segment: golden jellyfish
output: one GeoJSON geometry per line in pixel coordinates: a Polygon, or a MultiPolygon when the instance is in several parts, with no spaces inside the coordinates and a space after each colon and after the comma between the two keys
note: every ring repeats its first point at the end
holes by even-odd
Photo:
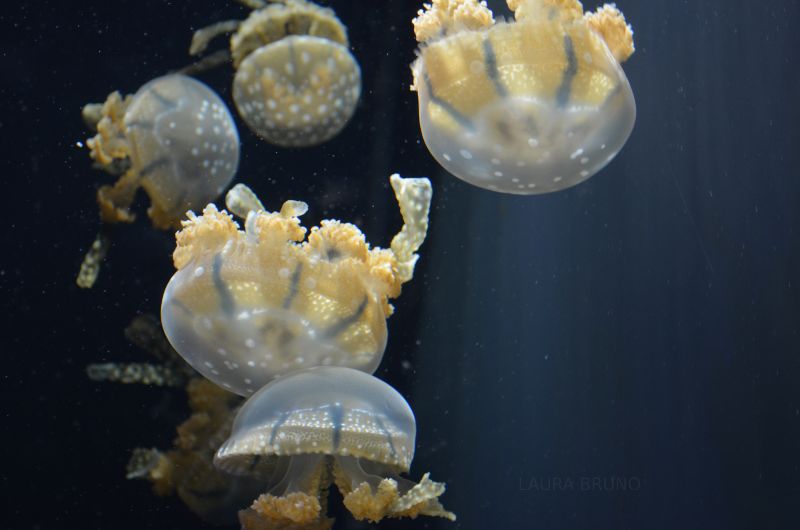
{"type": "Polygon", "coordinates": [[[437,516],[455,520],[455,515],[443,508],[437,499],[445,490],[445,485],[430,480],[426,473],[418,484],[399,476],[408,471],[413,458],[416,430],[415,418],[407,402],[389,385],[369,374],[343,367],[316,367],[299,371],[273,381],[249,398],[236,416],[229,439],[218,449],[214,461],[215,465],[229,473],[256,477],[266,482],[267,492],[254,501],[251,508],[239,513],[244,529],[283,528],[288,525],[305,528],[320,528],[330,525],[323,508],[328,487],[334,483],[343,495],[343,503],[357,519],[375,522],[387,517],[437,516]]]}
{"type": "MultiPolygon", "coordinates": [[[[230,182],[237,171],[239,159],[239,141],[237,129],[229,110],[219,96],[203,83],[183,75],[173,74],[154,79],[144,85],[132,96],[122,97],[119,92],[111,92],[104,104],[89,104],[83,110],[85,122],[98,133],[86,142],[96,165],[110,174],[120,176],[115,185],[102,185],[96,194],[103,223],[132,222],[136,216],[129,210],[138,190],[143,188],[152,203],[147,213],[155,227],[165,229],[175,226],[189,209],[201,207],[218,196],[230,182]]],[[[96,279],[100,263],[108,245],[108,238],[102,232],[87,255],[78,278],[80,287],[90,287],[96,279]]]]}
{"type": "Polygon", "coordinates": [[[361,77],[359,65],[350,52],[346,29],[331,9],[321,7],[307,0],[287,0],[271,2],[250,0],[243,3],[255,9],[245,21],[224,21],[196,31],[189,52],[195,56],[205,50],[210,40],[219,34],[234,32],[230,40],[230,56],[236,71],[233,83],[233,98],[240,115],[251,129],[266,141],[280,146],[295,147],[315,145],[326,141],[338,134],[354,113],[361,92],[361,77]]]}
{"type": "Polygon", "coordinates": [[[227,208],[245,221],[242,231],[231,215],[210,203],[199,217],[191,212],[176,236],[177,246],[173,256],[176,269],[164,292],[160,317],[167,337],[175,349],[204,376],[231,391],[247,397],[275,377],[298,369],[323,365],[345,366],[372,373],[380,362],[387,342],[387,319],[394,310],[388,301],[401,293],[401,285],[412,278],[418,250],[426,235],[432,190],[428,179],[393,176],[389,178],[399,204],[404,224],[387,249],[371,248],[356,225],[325,219],[307,235],[298,217],[308,210],[305,202],[286,201],[279,212],[267,212],[247,186],[237,185],[227,194],[227,208]]]}
{"type": "Polygon", "coordinates": [[[636,111],[632,90],[620,65],[634,53],[632,31],[621,12],[614,5],[605,5],[592,13],[586,13],[578,0],[506,0],[516,20],[496,23],[485,2],[474,0],[431,0],[412,22],[420,46],[418,59],[412,65],[414,81],[412,89],[418,92],[421,133],[431,154],[448,172],[478,187],[513,194],[540,194],[564,189],[584,181],[608,164],[624,145],[633,128],[636,111]]]}

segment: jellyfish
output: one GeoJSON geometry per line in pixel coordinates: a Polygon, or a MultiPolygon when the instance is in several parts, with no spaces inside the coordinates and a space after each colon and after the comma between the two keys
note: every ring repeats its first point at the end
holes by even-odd
{"type": "Polygon", "coordinates": [[[387,249],[371,248],[357,226],[329,219],[312,229],[308,237],[298,217],[308,210],[305,202],[286,201],[279,212],[266,212],[257,197],[244,185],[237,185],[227,194],[227,208],[245,221],[241,231],[231,215],[210,203],[199,217],[191,212],[176,236],[177,244],[173,257],[177,271],[167,285],[162,299],[161,320],[169,342],[192,366],[212,381],[238,394],[248,396],[275,377],[302,368],[323,365],[345,366],[372,373],[381,361],[387,339],[386,320],[394,310],[388,300],[400,295],[401,285],[412,278],[418,250],[426,235],[432,190],[428,178],[404,179],[395,174],[390,178],[405,224],[387,249]]]}
{"type": "MultiPolygon", "coordinates": [[[[223,33],[234,32],[230,41],[230,57],[236,71],[233,82],[233,98],[240,115],[251,129],[268,143],[288,147],[310,146],[325,142],[339,133],[353,115],[361,90],[361,77],[359,65],[349,51],[346,29],[331,9],[321,7],[307,0],[285,0],[272,3],[256,0],[250,0],[243,3],[255,9],[245,21],[223,21],[196,31],[189,51],[194,56],[202,53],[214,37],[223,33]]],[[[212,57],[206,66],[218,62],[212,57]]]]}
{"type": "Polygon", "coordinates": [[[540,194],[564,189],[584,181],[608,164],[624,145],[633,128],[636,113],[633,92],[620,65],[634,53],[632,31],[621,12],[614,5],[605,5],[593,13],[585,13],[578,0],[506,0],[516,20],[496,23],[485,2],[474,0],[431,0],[412,22],[420,47],[417,60],[412,64],[413,86],[418,95],[421,133],[431,154],[448,172],[478,187],[511,194],[540,194]]]}
{"type": "Polygon", "coordinates": [[[430,480],[426,473],[418,484],[399,476],[409,470],[413,458],[416,430],[415,418],[409,405],[395,389],[373,376],[354,369],[332,366],[303,369],[271,382],[248,399],[235,417],[230,437],[217,451],[214,462],[217,467],[232,474],[250,476],[266,481],[267,492],[254,501],[250,509],[239,513],[244,528],[279,527],[284,524],[313,527],[324,520],[323,495],[332,483],[340,490],[346,507],[357,519],[377,522],[383,518],[425,515],[455,519],[455,515],[445,510],[438,500],[446,485],[430,480]]]}
{"type": "MultiPolygon", "coordinates": [[[[138,189],[143,188],[152,202],[148,214],[154,226],[165,229],[175,226],[189,209],[201,207],[218,196],[230,182],[237,170],[239,158],[239,138],[233,119],[224,102],[205,84],[186,76],[175,74],[157,78],[145,84],[132,96],[122,97],[119,92],[111,92],[104,104],[89,104],[83,110],[85,121],[98,133],[87,142],[96,165],[120,179],[114,184],[101,186],[96,194],[103,223],[133,222],[135,216],[129,209],[138,189]]],[[[86,257],[78,278],[80,287],[91,287],[96,279],[102,259],[108,247],[108,237],[102,230],[86,257]]]]}

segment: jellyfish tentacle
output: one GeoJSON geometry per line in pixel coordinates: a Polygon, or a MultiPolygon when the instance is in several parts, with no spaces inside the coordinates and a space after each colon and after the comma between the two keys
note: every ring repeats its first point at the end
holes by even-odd
{"type": "Polygon", "coordinates": [[[241,219],[247,219],[250,212],[254,212],[265,211],[264,206],[254,192],[249,187],[242,183],[238,183],[227,192],[225,199],[226,206],[229,211],[241,219]]]}
{"type": "Polygon", "coordinates": [[[110,246],[110,239],[105,230],[101,228],[85,255],[80,267],[76,282],[79,287],[84,288],[91,288],[95,283],[98,277],[103,262],[110,246]]]}
{"type": "Polygon", "coordinates": [[[626,22],[624,14],[613,4],[606,4],[597,8],[595,12],[585,13],[585,19],[589,26],[603,38],[616,60],[620,63],[627,61],[635,51],[632,26],[626,22]]]}
{"type": "Polygon", "coordinates": [[[396,259],[397,276],[400,283],[405,283],[413,277],[414,266],[419,257],[416,253],[425,239],[427,233],[429,212],[432,195],[432,187],[430,181],[425,178],[403,178],[396,174],[392,174],[389,179],[398,202],[404,222],[400,232],[392,239],[390,247],[396,259]]]}
{"type": "Polygon", "coordinates": [[[189,76],[193,76],[207,71],[217,67],[222,64],[227,63],[231,61],[231,55],[229,49],[220,49],[192,63],[177,70],[175,73],[189,76]]]}
{"type": "Polygon", "coordinates": [[[186,378],[184,373],[175,370],[169,366],[146,363],[97,363],[88,365],[87,370],[88,377],[92,380],[100,382],[104,381],[128,384],[139,384],[161,386],[170,386],[174,387],[181,386],[185,383],[186,378]]]}
{"type": "Polygon", "coordinates": [[[219,36],[234,32],[242,25],[242,20],[227,20],[217,22],[203,28],[198,29],[193,34],[189,49],[189,54],[195,56],[204,52],[212,40],[219,36]]]}

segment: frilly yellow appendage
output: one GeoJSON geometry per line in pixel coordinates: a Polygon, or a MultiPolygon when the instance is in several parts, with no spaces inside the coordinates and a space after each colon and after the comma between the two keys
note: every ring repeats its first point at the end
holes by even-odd
{"type": "Polygon", "coordinates": [[[320,513],[321,507],[319,500],[317,498],[301,492],[295,492],[282,497],[277,497],[266,494],[260,496],[253,504],[253,509],[259,513],[262,517],[278,519],[283,518],[288,519],[297,524],[306,524],[318,518],[320,513]]]}
{"type": "Polygon", "coordinates": [[[431,481],[427,472],[421,480],[404,494],[400,494],[397,481],[390,478],[385,478],[379,483],[376,492],[366,481],[351,491],[347,485],[347,481],[337,480],[337,486],[344,496],[343,502],[347,508],[356,519],[378,522],[384,518],[394,518],[405,517],[414,518],[420,515],[442,517],[453,521],[457,518],[454,513],[447,511],[439,502],[437,498],[445,492],[445,484],[431,481]]]}
{"type": "Polygon", "coordinates": [[[432,0],[431,4],[424,4],[424,9],[419,10],[417,17],[412,20],[417,42],[424,43],[445,36],[455,31],[484,28],[491,26],[494,22],[493,16],[485,1],[473,0],[432,0]]]}
{"type": "Polygon", "coordinates": [[[89,156],[105,169],[116,161],[130,156],[131,148],[130,143],[125,134],[124,115],[132,100],[132,96],[128,95],[124,99],[119,92],[115,91],[110,94],[102,105],[96,104],[87,104],[83,109],[82,114],[87,125],[96,130],[97,134],[86,142],[91,151],[89,156]]]}
{"type": "Polygon", "coordinates": [[[182,229],[176,233],[176,249],[173,254],[173,261],[176,269],[181,269],[196,256],[205,252],[213,252],[223,248],[230,241],[235,241],[244,235],[239,231],[238,224],[234,221],[231,215],[224,211],[220,212],[214,204],[208,204],[199,217],[191,211],[187,213],[188,220],[182,221],[182,229]]]}
{"type": "Polygon", "coordinates": [[[592,29],[602,37],[617,61],[621,63],[627,60],[634,52],[633,33],[631,26],[627,24],[624,15],[614,4],[606,4],[600,7],[594,12],[584,12],[581,2],[577,0],[507,0],[507,4],[514,14],[517,21],[527,18],[539,17],[550,18],[551,14],[557,15],[562,22],[575,22],[583,19],[588,25],[592,29]]]}
{"type": "Polygon", "coordinates": [[[396,261],[395,266],[396,275],[400,283],[404,283],[412,279],[415,264],[418,258],[417,251],[425,239],[427,233],[430,205],[432,197],[432,189],[430,181],[426,178],[406,179],[401,178],[397,173],[389,178],[399,204],[404,224],[401,230],[393,239],[390,247],[396,261]]]}
{"type": "Polygon", "coordinates": [[[239,520],[243,530],[329,530],[335,520],[321,515],[321,507],[318,499],[304,493],[297,492],[283,497],[276,497],[266,494],[259,497],[250,509],[239,511],[239,520]]]}
{"type": "Polygon", "coordinates": [[[628,24],[622,12],[614,4],[606,4],[598,8],[596,12],[586,14],[585,19],[590,28],[597,32],[603,38],[616,60],[621,63],[627,60],[635,52],[632,27],[628,24]]]}
{"type": "Polygon", "coordinates": [[[321,530],[330,528],[334,520],[325,516],[326,507],[327,490],[329,483],[329,475],[327,466],[320,466],[309,478],[302,491],[296,491],[277,496],[268,493],[260,495],[252,504],[250,508],[239,512],[239,520],[245,530],[273,530],[278,529],[291,530],[321,530]]]}
{"type": "Polygon", "coordinates": [[[331,473],[326,465],[320,466],[313,475],[309,484],[296,491],[282,495],[262,494],[254,501],[249,509],[239,512],[239,518],[244,530],[279,529],[290,529],[303,530],[329,528],[334,520],[325,516],[327,492],[329,486],[334,483],[343,497],[343,503],[354,518],[376,523],[385,518],[415,518],[420,515],[442,517],[452,521],[456,520],[455,514],[444,509],[438,499],[445,491],[445,484],[431,481],[427,472],[416,485],[404,478],[384,478],[376,486],[364,481],[356,486],[337,463],[333,463],[331,473]],[[405,493],[401,493],[397,482],[402,480],[405,493]]]}
{"type": "MultiPolygon", "coordinates": [[[[279,212],[265,212],[261,203],[251,190],[242,184],[235,186],[226,196],[226,205],[234,214],[245,219],[243,232],[227,211],[220,211],[212,204],[207,205],[200,217],[189,211],[188,220],[182,221],[183,229],[176,234],[177,245],[173,257],[175,267],[180,270],[198,256],[212,254],[234,247],[245,239],[258,245],[264,253],[278,253],[312,268],[316,265],[325,268],[326,274],[345,280],[360,276],[362,281],[367,278],[384,287],[378,290],[390,299],[399,295],[401,285],[411,279],[418,256],[416,252],[426,237],[432,189],[429,180],[424,178],[403,179],[395,173],[390,178],[405,223],[400,232],[392,239],[390,249],[370,248],[362,232],[354,225],[334,220],[323,220],[319,227],[312,228],[305,242],[306,229],[300,223],[299,216],[307,211],[306,203],[298,201],[286,201],[279,212]]],[[[387,302],[384,310],[387,317],[393,310],[387,302]]]]}
{"type": "Polygon", "coordinates": [[[132,222],[136,217],[129,209],[140,183],[136,173],[130,169],[131,143],[125,132],[124,116],[133,98],[129,95],[124,98],[116,91],[111,93],[103,104],[88,104],[83,108],[83,120],[98,133],[86,141],[90,151],[90,156],[101,169],[113,175],[122,175],[114,185],[104,185],[98,189],[97,196],[101,219],[106,223],[132,222]]]}
{"type": "Polygon", "coordinates": [[[543,16],[549,19],[553,15],[557,16],[562,22],[574,21],[579,19],[584,15],[583,7],[580,1],[576,0],[507,0],[508,7],[512,10],[517,21],[534,16],[539,17],[543,16]]]}
{"type": "Polygon", "coordinates": [[[277,41],[289,35],[306,35],[323,38],[343,45],[348,46],[347,30],[330,8],[323,7],[306,0],[282,0],[257,9],[239,26],[238,30],[231,38],[231,50],[235,68],[238,68],[244,59],[256,49],[277,41]]]}
{"type": "Polygon", "coordinates": [[[320,227],[312,228],[308,241],[308,248],[313,255],[322,257],[335,253],[337,258],[346,260],[350,259],[360,263],[367,263],[370,256],[370,251],[364,235],[356,226],[348,223],[343,223],[337,220],[323,220],[320,227]]]}
{"type": "Polygon", "coordinates": [[[127,465],[126,478],[131,479],[145,479],[152,483],[154,493],[159,496],[166,496],[172,493],[175,489],[174,476],[174,466],[172,460],[164,453],[156,449],[135,448],[127,465]]]}

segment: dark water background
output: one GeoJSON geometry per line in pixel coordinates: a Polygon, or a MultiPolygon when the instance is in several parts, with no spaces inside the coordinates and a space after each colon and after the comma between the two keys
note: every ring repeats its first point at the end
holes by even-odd
{"type": "MultiPolygon", "coordinates": [[[[356,115],[344,133],[326,145],[306,150],[276,149],[258,140],[239,122],[244,154],[239,175],[274,209],[289,197],[308,201],[307,227],[329,216],[361,225],[371,242],[386,245],[401,223],[385,177],[395,170],[406,176],[430,176],[436,186],[431,228],[414,280],[406,287],[389,322],[390,343],[378,374],[407,396],[419,423],[413,478],[428,470],[449,485],[442,502],[460,516],[458,522],[423,520],[384,523],[382,528],[701,529],[800,529],[800,43],[800,3],[793,0],[619,1],[634,29],[638,51],[625,67],[638,101],[637,125],[625,149],[605,170],[577,188],[541,197],[509,197],[473,188],[440,171],[421,142],[408,65],[415,55],[410,20],[419,6],[417,1],[334,0],[364,74],[364,93],[356,115]]],[[[86,138],[79,108],[115,89],[131,92],[148,80],[186,63],[191,30],[223,18],[243,18],[247,10],[227,1],[132,0],[48,2],[4,2],[0,10],[0,177],[4,186],[0,286],[2,296],[0,528],[188,529],[205,527],[176,498],[156,499],[145,483],[124,480],[124,468],[132,446],[168,447],[187,410],[183,391],[89,382],[83,370],[89,362],[146,360],[121,334],[134,314],[158,311],[162,290],[171,273],[172,235],[153,231],[146,220],[120,228],[96,289],[85,293],[74,286],[75,272],[98,226],[93,190],[108,178],[90,168],[87,152],[74,144],[86,138]]],[[[231,72],[227,67],[201,77],[229,101],[231,72]]],[[[338,512],[338,528],[367,528],[338,512]]]]}

